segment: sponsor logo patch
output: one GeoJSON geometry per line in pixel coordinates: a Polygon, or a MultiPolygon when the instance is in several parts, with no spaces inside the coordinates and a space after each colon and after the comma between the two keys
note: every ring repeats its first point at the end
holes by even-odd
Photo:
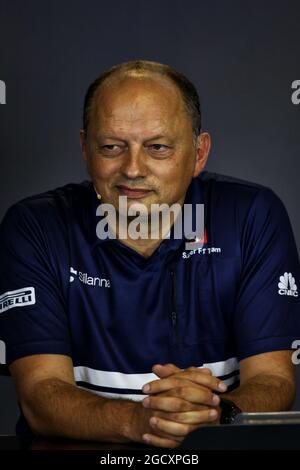
{"type": "Polygon", "coordinates": [[[298,296],[297,286],[295,282],[295,278],[293,277],[292,273],[285,272],[284,275],[280,276],[278,286],[279,290],[278,291],[279,295],[283,295],[295,297],[299,297],[298,296]]]}
{"type": "Polygon", "coordinates": [[[70,283],[74,282],[75,278],[76,278],[83,284],[90,285],[95,287],[99,287],[110,288],[111,286],[110,280],[104,278],[96,277],[91,276],[86,273],[77,270],[72,267],[70,267],[70,274],[69,281],[70,283]]]}
{"type": "Polygon", "coordinates": [[[27,288],[18,289],[13,291],[9,291],[5,293],[0,296],[0,313],[4,312],[12,308],[17,307],[22,307],[27,305],[31,305],[36,303],[35,293],[35,289],[32,287],[25,287],[27,288]]]}

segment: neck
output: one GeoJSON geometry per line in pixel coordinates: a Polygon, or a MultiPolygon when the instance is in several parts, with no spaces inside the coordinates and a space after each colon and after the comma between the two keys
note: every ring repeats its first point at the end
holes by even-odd
{"type": "Polygon", "coordinates": [[[122,243],[128,246],[140,254],[145,257],[150,257],[158,247],[170,231],[180,213],[184,199],[184,195],[178,202],[177,211],[171,211],[159,212],[148,217],[144,217],[140,216],[135,218],[122,217],[119,213],[116,231],[116,238],[122,243]]]}
{"type": "Polygon", "coordinates": [[[162,240],[161,239],[157,240],[142,240],[144,239],[133,240],[129,238],[125,239],[119,239],[120,242],[127,246],[128,246],[138,253],[146,258],[150,257],[158,247],[160,244],[162,240]]]}

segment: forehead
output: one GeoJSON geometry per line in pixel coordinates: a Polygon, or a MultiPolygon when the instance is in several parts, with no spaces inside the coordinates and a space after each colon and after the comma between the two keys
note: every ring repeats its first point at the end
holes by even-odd
{"type": "Polygon", "coordinates": [[[143,76],[118,77],[106,81],[95,94],[91,111],[90,120],[93,127],[104,126],[114,126],[126,128],[133,125],[138,127],[147,128],[166,127],[170,128],[180,125],[184,125],[185,121],[191,121],[186,111],[185,105],[180,91],[174,83],[168,78],[155,74],[143,76]]]}

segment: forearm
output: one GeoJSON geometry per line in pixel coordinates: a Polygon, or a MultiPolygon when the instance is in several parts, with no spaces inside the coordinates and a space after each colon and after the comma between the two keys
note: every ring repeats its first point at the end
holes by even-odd
{"type": "Polygon", "coordinates": [[[273,375],[259,374],[249,380],[230,393],[221,394],[223,397],[234,401],[239,408],[245,412],[260,412],[283,411],[291,408],[295,395],[295,385],[292,381],[275,374],[273,375]]]}
{"type": "Polygon", "coordinates": [[[39,435],[64,437],[73,439],[94,440],[116,442],[128,442],[132,440],[139,440],[139,433],[134,428],[136,411],[140,404],[132,401],[107,399],[81,389],[71,384],[55,379],[48,379],[40,382],[35,385],[30,396],[20,401],[25,416],[34,432],[39,435]]]}

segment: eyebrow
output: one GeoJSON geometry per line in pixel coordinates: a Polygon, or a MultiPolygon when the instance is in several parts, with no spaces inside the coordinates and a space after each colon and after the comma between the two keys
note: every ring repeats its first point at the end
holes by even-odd
{"type": "MultiPolygon", "coordinates": [[[[126,142],[126,140],[120,138],[115,135],[111,134],[103,134],[99,133],[98,135],[97,133],[97,138],[103,139],[108,138],[106,139],[116,140],[122,142],[126,142]]],[[[151,137],[150,137],[144,141],[146,143],[153,140],[157,140],[162,138],[166,138],[173,141],[175,139],[172,139],[169,135],[165,134],[158,134],[151,137]]]]}

